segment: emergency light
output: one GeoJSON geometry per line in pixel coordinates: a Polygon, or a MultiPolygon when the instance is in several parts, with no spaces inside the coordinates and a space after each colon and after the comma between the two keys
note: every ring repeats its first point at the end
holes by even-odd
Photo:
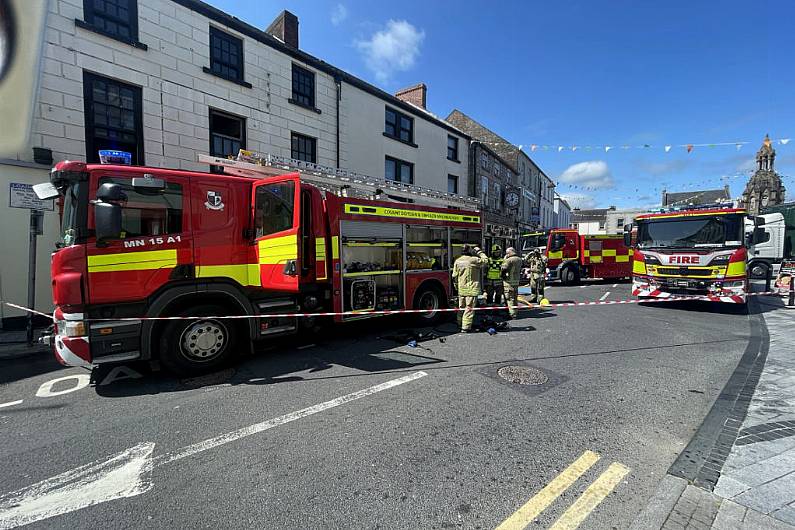
{"type": "Polygon", "coordinates": [[[132,156],[130,152],[128,152],[117,150],[99,150],[100,163],[103,164],[131,165],[132,156]]]}

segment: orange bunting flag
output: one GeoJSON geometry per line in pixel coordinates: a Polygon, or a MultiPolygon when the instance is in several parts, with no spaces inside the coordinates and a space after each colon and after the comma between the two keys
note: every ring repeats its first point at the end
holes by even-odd
{"type": "Polygon", "coordinates": [[[694,147],[692,144],[688,144],[686,147],[688,153],[692,152],[694,147]]]}

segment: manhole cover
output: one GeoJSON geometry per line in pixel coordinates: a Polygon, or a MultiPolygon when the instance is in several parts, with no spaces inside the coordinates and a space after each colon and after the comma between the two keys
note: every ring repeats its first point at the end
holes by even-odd
{"type": "Polygon", "coordinates": [[[520,366],[509,366],[498,369],[498,375],[509,382],[522,385],[543,385],[549,380],[548,376],[538,369],[520,366]]]}

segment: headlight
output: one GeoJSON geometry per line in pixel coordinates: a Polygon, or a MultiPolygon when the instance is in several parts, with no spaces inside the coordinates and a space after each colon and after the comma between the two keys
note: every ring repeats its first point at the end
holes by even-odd
{"type": "Polygon", "coordinates": [[[710,263],[710,265],[723,265],[728,264],[728,263],[730,259],[730,255],[726,254],[727,255],[723,255],[715,257],[710,263]]]}
{"type": "Polygon", "coordinates": [[[58,326],[59,334],[63,335],[67,337],[78,337],[86,335],[86,327],[84,321],[59,321],[58,326]]]}

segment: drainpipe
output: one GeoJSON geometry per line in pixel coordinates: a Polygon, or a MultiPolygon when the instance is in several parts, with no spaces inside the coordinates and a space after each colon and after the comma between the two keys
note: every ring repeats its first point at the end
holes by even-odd
{"type": "Polygon", "coordinates": [[[334,79],[336,87],[336,168],[340,167],[340,115],[341,96],[342,86],[342,81],[340,75],[335,75],[334,79]]]}

